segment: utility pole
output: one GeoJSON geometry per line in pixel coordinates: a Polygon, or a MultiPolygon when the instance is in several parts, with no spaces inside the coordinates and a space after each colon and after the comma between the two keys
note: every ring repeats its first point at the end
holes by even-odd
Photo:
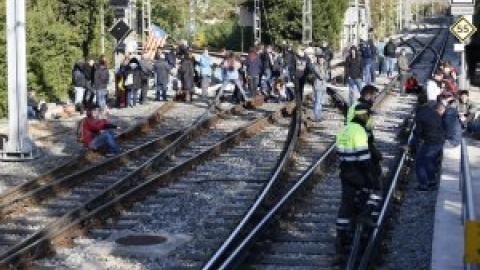
{"type": "Polygon", "coordinates": [[[433,18],[434,14],[434,0],[431,0],[431,15],[433,18]]]}
{"type": "Polygon", "coordinates": [[[311,43],[313,39],[312,34],[312,28],[313,30],[312,23],[312,0],[304,0],[303,4],[302,21],[302,25],[303,29],[302,34],[302,43],[305,44],[309,44],[311,43]]]}
{"type": "Polygon", "coordinates": [[[7,0],[6,5],[7,23],[6,21],[7,45],[8,90],[8,106],[9,134],[8,141],[3,141],[3,148],[0,152],[0,159],[5,160],[20,161],[34,159],[34,146],[28,135],[27,104],[27,83],[26,76],[27,72],[26,57],[26,11],[25,0],[7,0]]]}
{"type": "Polygon", "coordinates": [[[253,15],[254,25],[254,44],[256,44],[256,45],[261,43],[261,17],[260,4],[260,0],[254,0],[254,11],[253,15]]]}
{"type": "Polygon", "coordinates": [[[398,17],[399,15],[398,19],[399,31],[400,33],[403,29],[403,0],[399,0],[398,3],[398,17]]]}
{"type": "Polygon", "coordinates": [[[189,41],[190,47],[194,39],[196,28],[196,11],[195,13],[196,5],[196,1],[194,0],[189,0],[189,36],[190,42],[189,41]]]}

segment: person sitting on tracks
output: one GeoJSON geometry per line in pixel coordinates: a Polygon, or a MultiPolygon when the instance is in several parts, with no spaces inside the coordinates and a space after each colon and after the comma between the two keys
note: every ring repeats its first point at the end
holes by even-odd
{"type": "Polygon", "coordinates": [[[423,90],[422,86],[419,83],[417,77],[415,73],[411,73],[413,74],[406,80],[405,85],[405,90],[407,93],[411,93],[420,94],[423,90]]]}
{"type": "Polygon", "coordinates": [[[354,107],[354,118],[337,134],[336,141],[337,152],[340,160],[340,174],[342,194],[341,201],[336,223],[337,230],[336,247],[338,257],[337,264],[343,264],[348,254],[348,250],[351,243],[356,222],[363,222],[371,226],[374,221],[372,214],[373,210],[378,206],[382,198],[378,195],[379,183],[372,173],[371,153],[369,149],[368,138],[366,127],[369,116],[369,108],[366,104],[360,103],[354,107]]]}
{"type": "Polygon", "coordinates": [[[114,129],[119,128],[115,125],[110,123],[105,119],[97,119],[93,116],[93,112],[91,108],[89,108],[86,113],[86,117],[82,120],[80,128],[80,140],[86,148],[97,151],[106,146],[108,147],[108,151],[112,153],[117,154],[122,151],[121,147],[116,143],[114,129]]]}

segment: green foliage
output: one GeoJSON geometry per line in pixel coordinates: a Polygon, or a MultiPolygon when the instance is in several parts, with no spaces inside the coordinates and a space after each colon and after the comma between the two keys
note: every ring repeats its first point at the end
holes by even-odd
{"type": "MultiPolygon", "coordinates": [[[[267,43],[279,44],[282,40],[287,40],[291,42],[298,43],[302,38],[302,9],[303,1],[281,0],[264,0],[262,10],[262,19],[263,23],[262,28],[262,40],[267,43]]],[[[344,16],[349,4],[349,0],[325,0],[321,1],[312,1],[313,35],[314,42],[318,42],[326,40],[335,45],[337,44],[343,25],[344,16]]],[[[253,2],[249,0],[246,4],[249,8],[253,8],[253,2]]]]}
{"type": "MultiPolygon", "coordinates": [[[[100,27],[99,12],[102,1],[96,0],[30,0],[27,5],[27,41],[28,87],[37,91],[37,96],[43,97],[48,101],[55,101],[64,100],[71,91],[71,70],[74,63],[79,60],[86,58],[97,58],[100,54],[100,27]]],[[[4,79],[0,81],[0,117],[5,117],[7,111],[6,58],[5,23],[1,23],[0,28],[0,56],[0,76],[4,79]]],[[[5,0],[0,0],[0,21],[6,22],[5,9],[6,5],[5,0]]],[[[112,41],[107,32],[106,53],[112,49],[112,41]]],[[[105,21],[108,29],[111,18],[111,12],[107,7],[105,21]]]]}

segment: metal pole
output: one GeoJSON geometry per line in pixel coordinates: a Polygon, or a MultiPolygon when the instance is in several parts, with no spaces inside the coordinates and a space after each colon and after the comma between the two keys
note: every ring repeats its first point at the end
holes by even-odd
{"type": "Polygon", "coordinates": [[[101,53],[104,54],[105,54],[105,30],[104,13],[104,4],[103,0],[100,3],[100,20],[101,42],[101,53]]]}
{"type": "Polygon", "coordinates": [[[465,51],[464,49],[461,53],[461,66],[460,83],[460,89],[466,89],[466,70],[465,66],[466,60],[465,51]]]}
{"type": "Polygon", "coordinates": [[[365,6],[365,21],[367,33],[367,36],[369,39],[370,35],[371,19],[370,0],[365,0],[364,4],[365,6]]]}
{"type": "Polygon", "coordinates": [[[189,35],[190,43],[189,41],[190,47],[194,40],[196,24],[195,17],[195,11],[196,5],[195,0],[189,0],[189,35]]]}
{"type": "Polygon", "coordinates": [[[399,0],[399,31],[400,33],[403,29],[403,1],[401,0],[399,0]]]}
{"type": "Polygon", "coordinates": [[[261,19],[260,4],[260,0],[254,0],[254,14],[253,12],[254,26],[253,28],[254,32],[254,44],[256,45],[260,43],[261,43],[261,19]]]}
{"type": "Polygon", "coordinates": [[[27,87],[26,76],[27,72],[26,63],[26,31],[25,0],[7,0],[6,4],[7,18],[7,47],[8,89],[9,133],[8,140],[2,152],[0,150],[0,158],[7,160],[24,160],[33,158],[33,144],[28,137],[27,123],[27,87]]]}
{"type": "Polygon", "coordinates": [[[434,0],[431,0],[431,15],[433,18],[434,14],[434,0]]]}

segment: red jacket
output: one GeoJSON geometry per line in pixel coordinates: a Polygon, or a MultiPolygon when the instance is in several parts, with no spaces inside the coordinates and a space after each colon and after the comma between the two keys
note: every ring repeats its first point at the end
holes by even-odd
{"type": "Polygon", "coordinates": [[[100,120],[97,120],[93,118],[86,117],[83,122],[82,127],[81,141],[85,146],[89,146],[93,139],[100,134],[101,130],[107,129],[107,127],[108,121],[104,119],[100,120]]]}
{"type": "Polygon", "coordinates": [[[406,91],[410,90],[415,89],[419,87],[418,81],[416,79],[412,78],[408,78],[405,83],[405,88],[408,90],[406,91]]]}

